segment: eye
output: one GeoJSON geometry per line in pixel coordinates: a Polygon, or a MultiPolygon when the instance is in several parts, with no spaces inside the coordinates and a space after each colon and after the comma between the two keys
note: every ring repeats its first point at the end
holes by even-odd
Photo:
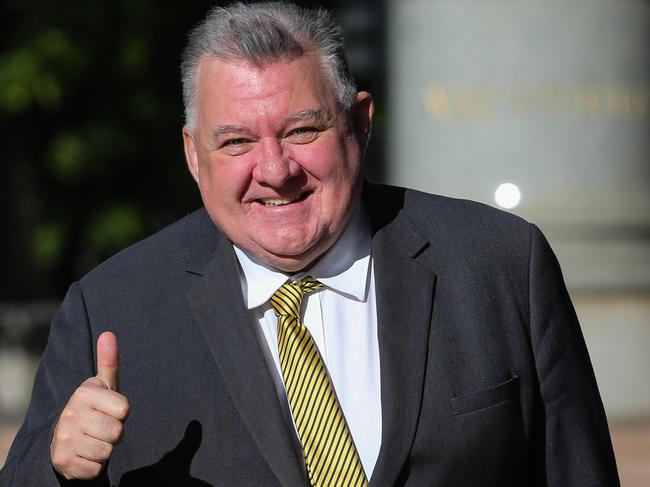
{"type": "Polygon", "coordinates": [[[290,143],[297,144],[304,144],[309,143],[315,140],[318,136],[320,132],[317,128],[313,127],[306,126],[304,127],[298,127],[292,130],[285,136],[285,140],[290,143]]]}
{"type": "Polygon", "coordinates": [[[229,155],[239,155],[247,152],[250,148],[253,142],[251,139],[243,138],[235,138],[229,139],[223,142],[219,148],[229,155]]]}
{"type": "Polygon", "coordinates": [[[224,142],[222,146],[235,145],[233,146],[240,145],[244,144],[248,142],[249,142],[249,140],[244,138],[238,138],[234,139],[230,139],[224,142]]]}

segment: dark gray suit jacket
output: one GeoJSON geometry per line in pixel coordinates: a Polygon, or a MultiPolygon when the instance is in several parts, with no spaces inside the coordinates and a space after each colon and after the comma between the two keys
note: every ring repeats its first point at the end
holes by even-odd
{"type": "MultiPolygon", "coordinates": [[[[605,417],[581,333],[554,255],[539,230],[521,219],[479,204],[366,183],[363,196],[372,224],[379,336],[383,432],[380,454],[371,479],[371,486],[615,486],[619,484],[605,417]]],[[[164,230],[113,257],[71,287],[51,327],[48,344],[37,374],[31,405],[0,477],[1,486],[46,486],[59,484],[49,462],[49,442],[54,422],[75,388],[95,371],[95,344],[99,333],[110,329],[117,334],[121,349],[121,391],[132,404],[123,442],[115,449],[106,473],[95,485],[145,485],[302,486],[307,485],[291,426],[285,423],[277,393],[241,293],[236,259],[231,244],[201,209],[164,230]]]]}

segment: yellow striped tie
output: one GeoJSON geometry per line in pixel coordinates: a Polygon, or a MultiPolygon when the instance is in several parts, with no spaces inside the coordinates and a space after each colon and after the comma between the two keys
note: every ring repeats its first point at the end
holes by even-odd
{"type": "Polygon", "coordinates": [[[277,290],[270,300],[278,319],[278,343],[281,367],[288,399],[302,446],[311,487],[367,486],[368,482],[342,410],[324,364],[311,335],[300,319],[301,304],[303,295],[321,288],[322,284],[309,276],[295,283],[287,282],[277,290]]]}

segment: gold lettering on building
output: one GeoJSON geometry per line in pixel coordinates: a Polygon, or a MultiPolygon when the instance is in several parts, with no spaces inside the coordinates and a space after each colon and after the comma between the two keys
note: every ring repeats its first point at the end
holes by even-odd
{"type": "Polygon", "coordinates": [[[650,84],[630,85],[605,85],[589,84],[572,86],[555,84],[535,86],[518,86],[500,87],[476,86],[436,82],[426,86],[423,91],[423,101],[427,114],[431,120],[438,121],[452,119],[485,120],[498,113],[520,116],[542,116],[576,117],[594,119],[615,119],[635,121],[646,121],[650,116],[650,84]]]}

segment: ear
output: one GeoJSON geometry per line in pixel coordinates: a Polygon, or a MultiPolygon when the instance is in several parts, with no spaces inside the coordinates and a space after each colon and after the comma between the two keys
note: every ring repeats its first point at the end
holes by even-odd
{"type": "Polygon", "coordinates": [[[188,168],[192,176],[197,183],[199,182],[199,167],[198,156],[196,148],[196,143],[192,134],[188,126],[186,124],[182,130],[185,157],[188,168]]]}
{"type": "Polygon", "coordinates": [[[357,93],[355,105],[352,108],[352,117],[356,132],[358,135],[362,149],[365,153],[370,137],[372,121],[374,110],[374,102],[369,92],[361,91],[357,93]]]}

